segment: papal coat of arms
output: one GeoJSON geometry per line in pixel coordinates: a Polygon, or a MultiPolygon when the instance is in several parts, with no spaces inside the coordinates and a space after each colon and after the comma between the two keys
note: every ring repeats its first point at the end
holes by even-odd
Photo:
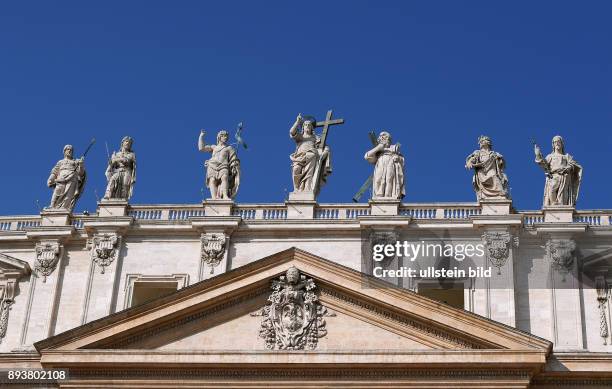
{"type": "Polygon", "coordinates": [[[272,293],[269,297],[267,305],[259,312],[252,316],[263,316],[259,336],[265,340],[266,349],[292,350],[315,349],[319,338],[327,335],[325,316],[334,316],[327,312],[326,308],[321,305],[315,292],[316,286],[313,280],[301,275],[297,268],[291,266],[283,276],[272,282],[272,293]]]}
{"type": "Polygon", "coordinates": [[[225,251],[226,242],[226,238],[224,234],[212,233],[202,234],[201,241],[201,258],[204,263],[208,264],[210,268],[210,273],[213,274],[214,272],[214,267],[218,266],[223,258],[225,251]]]}
{"type": "Polygon", "coordinates": [[[56,266],[59,260],[60,251],[60,247],[59,243],[55,242],[41,242],[36,245],[36,256],[35,271],[43,277],[43,282],[46,282],[46,278],[52,273],[56,266]]]}
{"type": "Polygon", "coordinates": [[[94,247],[92,253],[93,261],[99,265],[101,269],[101,273],[104,274],[105,272],[105,268],[111,264],[116,258],[117,250],[117,246],[119,239],[117,235],[113,234],[104,234],[102,235],[98,235],[93,238],[94,247]]]}

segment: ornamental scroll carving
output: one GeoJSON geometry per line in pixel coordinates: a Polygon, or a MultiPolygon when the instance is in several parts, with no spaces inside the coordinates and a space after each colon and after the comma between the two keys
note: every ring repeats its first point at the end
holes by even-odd
{"type": "Polygon", "coordinates": [[[506,231],[487,231],[483,233],[482,238],[486,245],[487,250],[486,254],[488,259],[492,265],[498,268],[498,274],[501,274],[501,269],[506,263],[510,254],[511,243],[518,247],[518,236],[513,239],[510,233],[506,231]]]}
{"type": "Polygon", "coordinates": [[[110,265],[113,261],[117,259],[119,249],[120,238],[117,234],[111,233],[105,233],[94,236],[92,241],[93,245],[92,250],[92,259],[100,268],[101,274],[104,274],[106,267],[110,265]]]}
{"type": "Polygon", "coordinates": [[[272,281],[272,292],[265,307],[260,311],[251,316],[262,316],[263,320],[259,332],[259,337],[264,338],[266,349],[293,350],[312,350],[317,347],[318,339],[327,334],[326,323],[324,316],[336,316],[327,312],[326,308],[321,305],[315,292],[316,286],[313,280],[302,275],[297,268],[291,267],[277,280],[272,281]]]}
{"type": "Polygon", "coordinates": [[[599,319],[600,325],[600,335],[603,340],[603,344],[606,345],[609,334],[609,329],[607,315],[607,310],[609,295],[609,287],[604,277],[600,276],[595,278],[595,285],[597,296],[598,307],[600,320],[599,319]]]}
{"type": "Polygon", "coordinates": [[[206,233],[201,236],[201,260],[210,267],[210,274],[214,274],[214,268],[219,265],[224,256],[226,247],[226,236],[222,233],[206,233]]]}
{"type": "Polygon", "coordinates": [[[0,342],[6,335],[8,325],[9,311],[11,306],[14,302],[14,294],[15,282],[7,282],[5,286],[2,294],[0,297],[0,342]]]}
{"type": "Polygon", "coordinates": [[[35,268],[34,269],[38,276],[43,276],[43,282],[46,282],[47,276],[49,276],[55,269],[60,257],[61,245],[56,241],[43,241],[37,243],[35,248],[36,256],[35,268]]]}
{"type": "Polygon", "coordinates": [[[570,273],[574,260],[574,252],[576,248],[576,243],[570,239],[551,239],[546,242],[546,255],[551,263],[552,267],[565,274],[570,273]]]}

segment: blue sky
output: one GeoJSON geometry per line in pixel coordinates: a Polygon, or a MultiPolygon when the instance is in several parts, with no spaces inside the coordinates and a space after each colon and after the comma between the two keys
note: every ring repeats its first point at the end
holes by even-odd
{"type": "Polygon", "coordinates": [[[0,214],[37,214],[35,199],[47,206],[52,192],[45,185],[50,169],[61,156],[63,144],[72,143],[78,156],[93,136],[98,142],[87,157],[88,183],[76,210],[95,209],[95,189],[101,197],[105,188],[106,140],[113,151],[125,134],[133,137],[139,172],[132,203],[196,203],[202,200],[203,162],[209,156],[196,150],[199,128],[208,129],[210,142],[219,128],[233,128],[243,120],[249,151],[240,150],[243,172],[238,202],[282,202],[291,186],[289,155],[295,147],[287,132],[299,112],[322,118],[328,108],[347,121],[330,132],[333,173],[320,195],[319,202],[348,202],[373,169],[362,157],[369,145],[367,132],[386,128],[401,145],[406,158],[407,202],[474,201],[470,172],[464,169],[465,157],[476,148],[479,134],[491,135],[495,148],[505,156],[515,208],[536,209],[541,206],[544,175],[534,163],[530,139],[534,136],[548,154],[552,135],[563,134],[568,150],[585,169],[578,208],[610,208],[610,158],[612,146],[611,4],[607,2],[373,1],[245,2],[166,1],[42,2],[21,1],[0,3],[0,111],[2,182],[0,214]]]}

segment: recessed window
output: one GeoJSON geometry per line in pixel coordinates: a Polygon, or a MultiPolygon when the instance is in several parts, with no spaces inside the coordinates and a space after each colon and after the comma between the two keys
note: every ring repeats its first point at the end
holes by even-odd
{"type": "Polygon", "coordinates": [[[133,292],[131,300],[131,307],[139,305],[170,294],[176,291],[178,286],[177,282],[141,282],[135,281],[133,287],[133,292]]]}
{"type": "Polygon", "coordinates": [[[463,283],[436,283],[422,282],[418,284],[418,292],[419,294],[457,308],[464,309],[465,306],[464,301],[464,287],[463,283]]]}

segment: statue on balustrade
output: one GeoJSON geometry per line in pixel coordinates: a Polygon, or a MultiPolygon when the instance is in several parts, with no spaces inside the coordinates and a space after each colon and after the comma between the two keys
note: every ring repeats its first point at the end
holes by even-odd
{"type": "Polygon", "coordinates": [[[292,166],[292,173],[294,192],[312,192],[316,195],[321,186],[325,183],[328,176],[331,172],[330,149],[315,132],[316,124],[316,120],[312,117],[303,117],[299,114],[289,132],[290,138],[296,142],[296,147],[295,152],[290,155],[292,166]]]}
{"type": "Polygon", "coordinates": [[[402,199],[405,195],[404,168],[404,158],[400,151],[400,143],[392,144],[392,139],[390,133],[386,131],[382,131],[377,138],[377,143],[371,150],[367,151],[364,157],[368,162],[375,165],[372,178],[373,190],[373,199],[402,199]]]}
{"type": "Polygon", "coordinates": [[[573,157],[565,152],[564,142],[562,137],[557,135],[552,140],[552,147],[553,151],[544,158],[538,145],[534,143],[535,161],[544,171],[546,176],[543,205],[546,206],[575,206],[578,195],[582,177],[582,168],[573,158],[573,157]]]}
{"type": "Polygon", "coordinates": [[[104,199],[120,199],[129,200],[132,195],[134,186],[136,179],[136,158],[132,149],[133,139],[127,135],[121,142],[120,151],[114,153],[109,157],[108,166],[105,173],[108,183],[104,199]]]}
{"type": "Polygon", "coordinates": [[[204,139],[206,133],[205,130],[201,130],[198,143],[199,152],[212,152],[211,158],[205,162],[206,172],[206,185],[210,191],[212,199],[231,199],[236,196],[240,182],[240,162],[237,156],[237,152],[231,145],[227,144],[229,137],[228,131],[222,130],[217,133],[217,143],[214,145],[206,145],[204,139]]]}
{"type": "Polygon", "coordinates": [[[75,160],[73,157],[73,145],[66,145],[63,150],[64,158],[56,163],[52,170],[47,182],[48,187],[53,188],[52,198],[48,209],[62,209],[72,211],[77,201],[83,192],[86,179],[86,172],[84,166],[84,156],[75,160]]]}
{"type": "Polygon", "coordinates": [[[493,145],[491,139],[487,136],[480,136],[478,140],[480,149],[475,151],[466,158],[466,169],[474,169],[473,183],[473,187],[477,195],[478,200],[493,198],[509,198],[508,179],[504,172],[505,166],[505,161],[502,155],[492,149],[493,145]]]}

